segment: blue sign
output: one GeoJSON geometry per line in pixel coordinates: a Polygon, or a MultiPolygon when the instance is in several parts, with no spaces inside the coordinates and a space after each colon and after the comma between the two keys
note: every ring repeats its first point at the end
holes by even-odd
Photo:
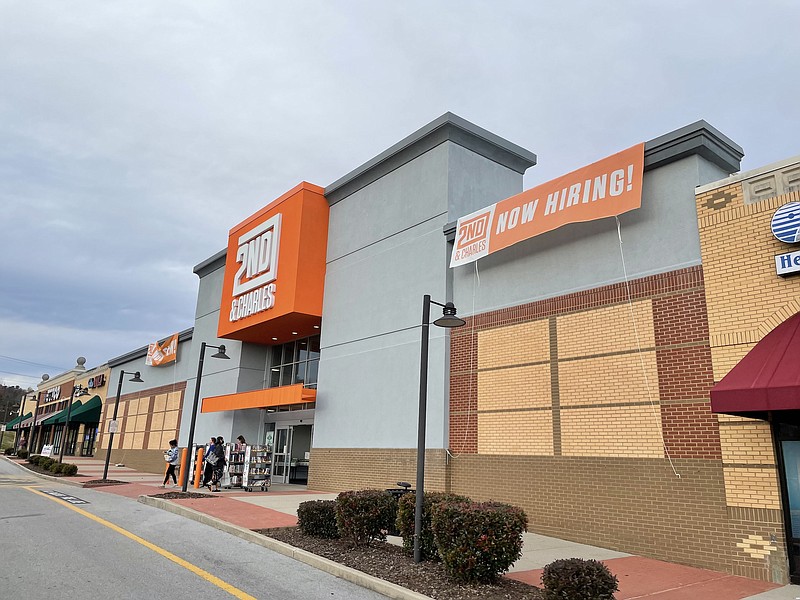
{"type": "Polygon", "coordinates": [[[772,218],[771,225],[771,229],[774,236],[779,240],[786,243],[797,243],[800,239],[800,202],[793,202],[784,205],[777,209],[772,218]]]}

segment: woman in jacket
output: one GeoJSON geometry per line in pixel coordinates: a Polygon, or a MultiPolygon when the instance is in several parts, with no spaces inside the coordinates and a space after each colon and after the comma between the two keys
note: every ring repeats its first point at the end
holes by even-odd
{"type": "Polygon", "coordinates": [[[224,448],[224,440],[222,436],[216,438],[216,443],[211,453],[217,457],[216,461],[213,465],[213,473],[211,485],[208,486],[211,492],[220,492],[220,482],[222,478],[226,464],[224,448]]]}
{"type": "Polygon", "coordinates": [[[177,440],[171,440],[169,443],[171,448],[164,453],[164,458],[168,465],[163,483],[160,487],[164,489],[170,478],[172,476],[173,484],[177,487],[177,482],[175,470],[176,467],[179,463],[178,448],[178,444],[177,440]]]}

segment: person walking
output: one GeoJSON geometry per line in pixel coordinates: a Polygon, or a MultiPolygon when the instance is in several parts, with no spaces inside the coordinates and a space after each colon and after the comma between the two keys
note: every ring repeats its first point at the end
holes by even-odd
{"type": "Polygon", "coordinates": [[[211,481],[211,477],[214,471],[214,467],[209,460],[212,453],[217,442],[217,438],[212,437],[210,442],[206,443],[206,448],[203,454],[203,479],[200,483],[200,487],[207,487],[211,481]]]}
{"type": "Polygon", "coordinates": [[[175,471],[176,467],[179,463],[178,448],[178,441],[174,439],[169,442],[171,448],[164,453],[164,458],[168,465],[163,483],[160,487],[165,489],[170,477],[172,477],[173,485],[177,488],[177,480],[175,471]]]}
{"type": "Polygon", "coordinates": [[[216,438],[213,452],[209,455],[210,460],[213,456],[215,459],[212,464],[213,466],[212,480],[209,486],[210,491],[215,492],[220,492],[220,482],[224,473],[225,466],[226,464],[224,448],[224,440],[222,436],[216,438]]]}

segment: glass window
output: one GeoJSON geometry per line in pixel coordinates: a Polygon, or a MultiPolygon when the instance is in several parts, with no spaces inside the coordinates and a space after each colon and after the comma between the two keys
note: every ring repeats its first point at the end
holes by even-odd
{"type": "Polygon", "coordinates": [[[309,339],[304,339],[297,342],[298,352],[298,361],[302,363],[308,359],[308,353],[309,339]]]}
{"type": "Polygon", "coordinates": [[[294,379],[294,383],[304,383],[305,374],[306,368],[306,362],[298,362],[296,371],[294,379]]]}
{"type": "Polygon", "coordinates": [[[306,382],[308,384],[312,384],[316,385],[319,365],[319,360],[312,360],[314,361],[309,361],[307,369],[306,382]]]}
{"type": "Polygon", "coordinates": [[[268,354],[269,356],[265,385],[269,388],[290,385],[300,383],[308,387],[316,387],[320,352],[320,335],[309,337],[279,345],[272,346],[268,354]]]}

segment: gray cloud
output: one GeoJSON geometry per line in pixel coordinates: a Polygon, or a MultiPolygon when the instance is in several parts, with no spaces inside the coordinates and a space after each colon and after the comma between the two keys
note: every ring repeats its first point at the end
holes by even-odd
{"type": "MultiPolygon", "coordinates": [[[[528,187],[703,117],[746,148],[745,170],[798,154],[797,67],[800,43],[794,30],[800,13],[796,2],[616,2],[611,4],[416,0],[400,2],[153,2],[1,3],[0,49],[0,215],[4,226],[0,249],[0,355],[70,368],[79,354],[92,366],[192,324],[197,283],[191,268],[224,246],[231,227],[302,180],[325,186],[448,109],[538,154],[541,162],[524,177],[528,187]]],[[[41,367],[0,359],[0,378],[39,377],[41,367]]]]}

